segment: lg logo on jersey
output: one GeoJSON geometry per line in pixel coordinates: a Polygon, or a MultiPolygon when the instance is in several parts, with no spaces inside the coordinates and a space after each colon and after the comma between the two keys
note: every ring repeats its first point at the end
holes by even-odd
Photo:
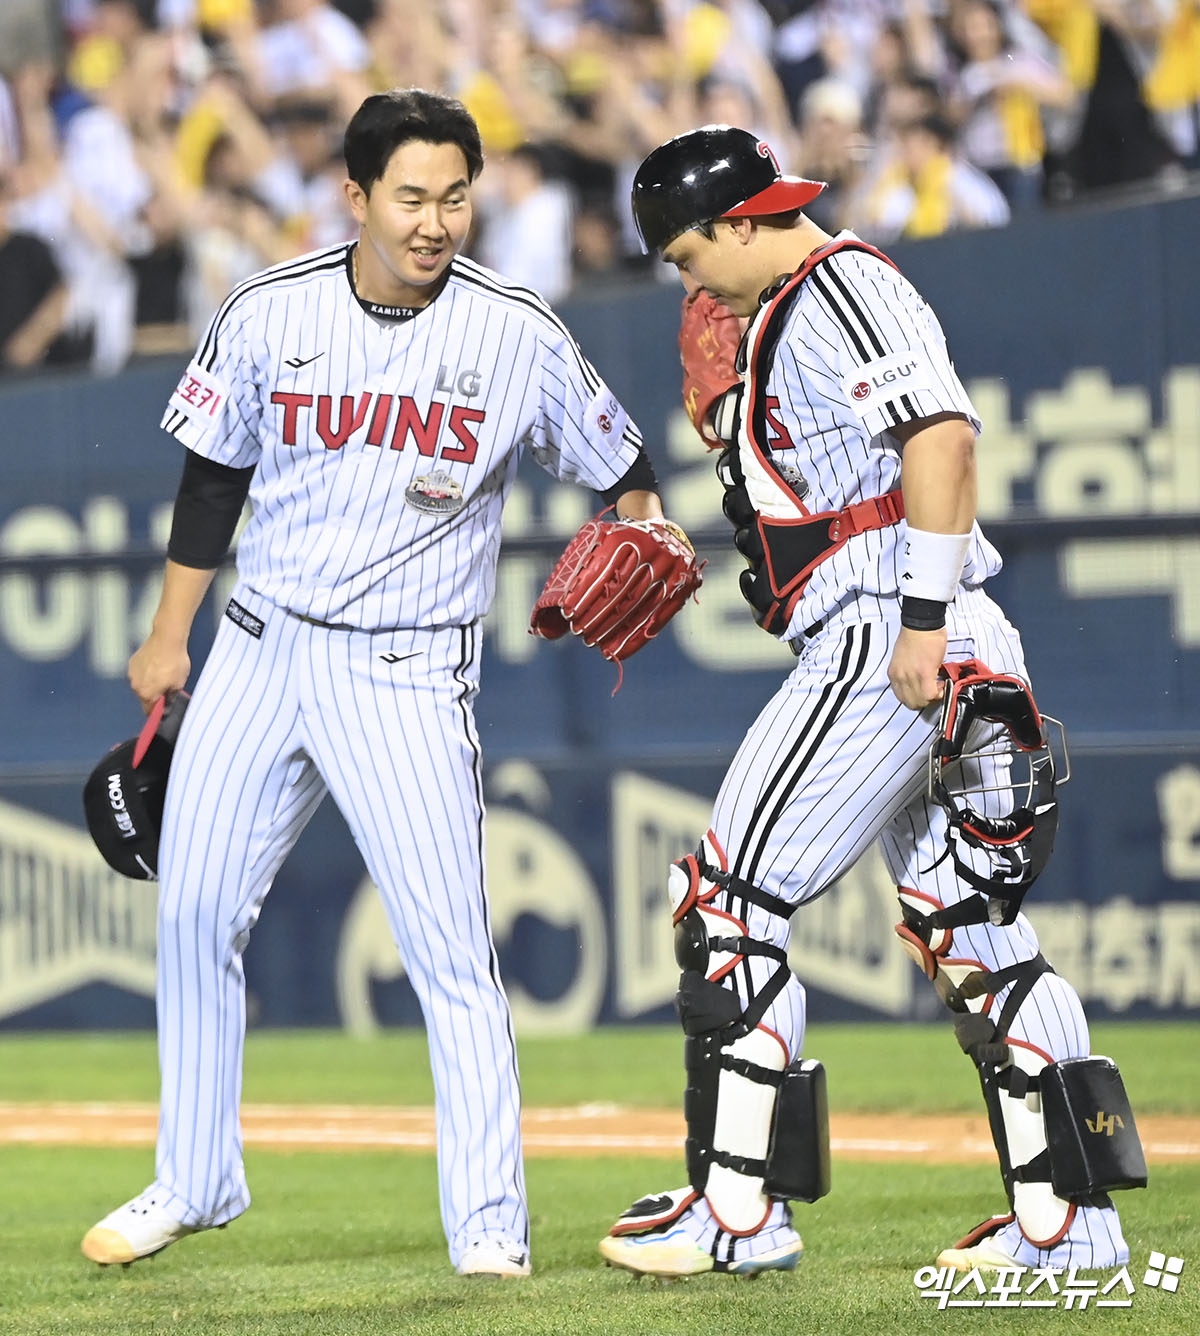
{"type": "Polygon", "coordinates": [[[480,393],[482,380],[480,371],[473,369],[459,371],[456,382],[450,369],[443,365],[439,369],[439,373],[435,389],[447,392],[457,391],[464,398],[476,397],[480,393]]]}
{"type": "MultiPolygon", "coordinates": [[[[421,455],[449,462],[473,463],[478,449],[477,429],[485,421],[485,411],[433,400],[423,413],[412,396],[365,392],[358,395],[313,395],[275,391],[270,402],[284,410],[280,436],[286,445],[295,447],[301,431],[301,415],[316,410],[315,431],[328,450],[340,450],[354,433],[367,424],[365,444],[380,447],[387,443],[392,450],[403,450],[410,436],[421,455]],[[444,417],[448,433],[458,444],[442,443],[444,417]]],[[[478,377],[478,372],[464,372],[459,378],[460,383],[469,376],[478,377]]],[[[303,425],[306,434],[309,427],[307,420],[303,425]]]]}

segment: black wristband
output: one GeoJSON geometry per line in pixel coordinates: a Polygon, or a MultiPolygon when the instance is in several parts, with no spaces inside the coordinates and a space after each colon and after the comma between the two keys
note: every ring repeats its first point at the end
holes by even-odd
{"type": "Polygon", "coordinates": [[[921,631],[937,630],[945,626],[946,603],[940,601],[904,595],[901,600],[901,625],[906,628],[921,631]]]}
{"type": "Polygon", "coordinates": [[[654,469],[643,447],[634,462],[626,473],[616,484],[600,493],[606,504],[612,506],[626,492],[635,490],[657,492],[659,488],[654,469]]]}

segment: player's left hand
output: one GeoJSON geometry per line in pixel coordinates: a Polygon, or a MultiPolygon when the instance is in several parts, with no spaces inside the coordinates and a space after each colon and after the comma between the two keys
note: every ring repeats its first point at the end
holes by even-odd
{"type": "Polygon", "coordinates": [[[888,671],[889,681],[898,700],[907,707],[918,711],[941,699],[945,682],[938,677],[945,658],[947,646],[946,629],[922,631],[901,627],[888,671]]]}
{"type": "Polygon", "coordinates": [[[621,662],[648,643],[700,586],[702,568],[685,533],[676,525],[662,518],[610,521],[598,517],[584,524],[557,562],[532,612],[530,632],[551,640],[572,632],[611,661],[621,662]]]}

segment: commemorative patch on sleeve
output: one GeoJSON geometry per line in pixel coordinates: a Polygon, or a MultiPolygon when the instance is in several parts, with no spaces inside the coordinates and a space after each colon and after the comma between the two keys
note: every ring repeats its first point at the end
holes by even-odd
{"type": "Polygon", "coordinates": [[[199,426],[205,428],[217,420],[225,403],[227,392],[225,387],[217,378],[192,361],[185,371],[169,400],[169,407],[182,413],[199,426]]]}
{"type": "Polygon", "coordinates": [[[843,378],[842,385],[850,404],[860,418],[865,418],[869,411],[899,399],[905,394],[935,389],[925,354],[919,350],[907,350],[867,363],[843,378]]]}

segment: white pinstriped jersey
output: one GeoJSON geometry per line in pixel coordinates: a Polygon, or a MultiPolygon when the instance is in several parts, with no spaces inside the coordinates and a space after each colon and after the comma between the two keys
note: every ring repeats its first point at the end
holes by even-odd
{"type": "Polygon", "coordinates": [[[239,578],[278,606],[324,622],[367,629],[467,624],[485,613],[493,597],[502,507],[524,448],[554,476],[603,491],[621,480],[639,454],[640,434],[563,325],[536,294],[461,256],[452,261],[447,282],[435,300],[406,321],[383,320],[365,311],[351,287],[351,246],[339,245],[265,270],[238,286],[218,311],[169,404],[161,424],[194,452],[237,469],[256,466],[250,489],[251,518],[238,546],[239,578]]]}
{"type": "MultiPolygon", "coordinates": [[[[748,367],[744,380],[755,383],[765,375],[767,446],[777,467],[796,483],[803,509],[809,513],[837,510],[900,487],[900,453],[889,428],[946,411],[965,415],[978,432],[980,419],[953,367],[939,322],[919,294],[899,272],[867,252],[846,248],[820,263],[804,282],[789,311],[768,367],[748,367]]],[[[790,639],[841,607],[845,616],[882,617],[882,603],[898,597],[904,521],[897,525],[861,533],[816,567],[783,638],[790,639]]],[[[752,450],[743,447],[740,454],[752,501],[762,514],[794,517],[796,501],[780,502],[777,485],[756,480],[752,450]]],[[[973,587],[1000,570],[1000,557],[975,525],[961,583],[973,587]]],[[[770,306],[756,316],[746,338],[750,348],[770,306]]],[[[858,239],[845,230],[835,240],[858,239]]]]}

